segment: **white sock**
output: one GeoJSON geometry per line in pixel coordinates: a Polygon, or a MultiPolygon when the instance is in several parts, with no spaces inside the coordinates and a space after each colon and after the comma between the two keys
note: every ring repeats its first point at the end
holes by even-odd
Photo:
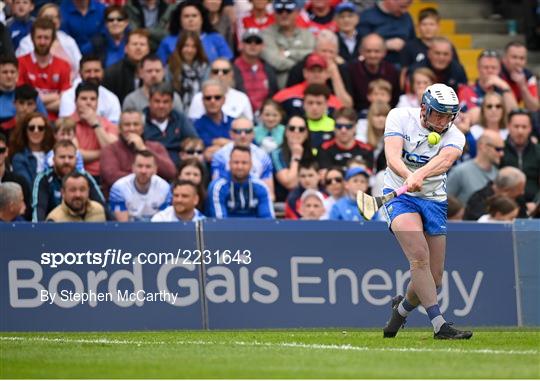
{"type": "Polygon", "coordinates": [[[442,315],[439,315],[437,316],[431,320],[434,330],[435,333],[438,333],[442,325],[446,322],[442,315]]]}
{"type": "Polygon", "coordinates": [[[403,317],[407,317],[409,313],[403,306],[403,302],[401,302],[398,306],[397,310],[399,314],[403,317]]]}

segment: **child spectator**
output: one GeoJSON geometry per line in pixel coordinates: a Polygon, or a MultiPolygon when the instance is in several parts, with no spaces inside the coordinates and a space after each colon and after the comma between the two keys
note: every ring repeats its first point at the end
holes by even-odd
{"type": "Polygon", "coordinates": [[[304,191],[300,199],[301,203],[299,211],[302,220],[321,220],[325,213],[324,201],[324,197],[322,193],[315,190],[309,189],[304,191]]]}
{"type": "Polygon", "coordinates": [[[195,158],[189,158],[184,160],[183,160],[179,166],[178,171],[177,180],[189,181],[193,183],[197,188],[197,192],[199,197],[199,201],[196,207],[201,210],[204,207],[206,199],[206,189],[209,183],[209,176],[208,171],[206,167],[202,162],[195,158]]]}
{"type": "Polygon", "coordinates": [[[261,112],[260,123],[255,128],[255,143],[260,146],[263,150],[269,154],[283,144],[283,142],[285,131],[285,127],[281,122],[284,116],[284,113],[280,105],[275,101],[271,99],[267,99],[263,104],[261,108],[261,112]]]}
{"type": "Polygon", "coordinates": [[[415,70],[410,78],[410,82],[409,91],[405,94],[400,95],[399,101],[396,107],[420,107],[422,97],[425,90],[428,86],[432,85],[436,81],[436,77],[432,70],[428,68],[423,67],[415,70]]]}
{"type": "Polygon", "coordinates": [[[317,149],[321,146],[323,142],[333,139],[334,135],[335,121],[327,115],[328,111],[328,101],[331,93],[326,85],[312,84],[307,87],[304,93],[304,101],[303,106],[311,136],[311,143],[313,147],[317,149]]]}
{"type": "Polygon", "coordinates": [[[309,189],[317,191],[319,190],[319,183],[320,179],[319,172],[319,166],[314,160],[313,162],[301,163],[298,172],[299,186],[292,190],[289,194],[286,200],[285,211],[285,219],[291,219],[296,220],[302,217],[300,216],[299,210],[301,203],[301,196],[304,192],[304,191],[309,189]]]}
{"type": "Polygon", "coordinates": [[[344,174],[343,170],[339,167],[332,167],[326,171],[324,178],[325,193],[329,196],[325,200],[325,209],[326,213],[323,219],[328,219],[329,212],[331,211],[334,204],[345,195],[344,178],[344,174]]]}
{"type": "Polygon", "coordinates": [[[360,214],[356,202],[356,195],[358,191],[367,192],[369,185],[369,175],[363,167],[350,167],[345,174],[345,186],[346,194],[334,204],[330,212],[329,219],[332,220],[359,221],[364,221],[363,217],[360,214]]]}
{"type": "MultiPolygon", "coordinates": [[[[74,120],[70,118],[59,118],[54,122],[53,127],[54,137],[56,142],[63,140],[67,140],[73,142],[76,147],[78,147],[78,142],[75,133],[76,124],[74,120]]],[[[76,170],[80,172],[84,171],[84,164],[82,155],[77,148],[76,155],[76,170]]],[[[54,166],[54,151],[50,150],[47,154],[45,160],[45,170],[54,166]]]]}
{"type": "Polygon", "coordinates": [[[509,197],[501,195],[495,195],[487,201],[488,205],[487,209],[488,213],[481,216],[478,220],[478,222],[483,223],[512,222],[518,215],[519,211],[519,207],[515,200],[509,197]]]}
{"type": "Polygon", "coordinates": [[[14,0],[12,3],[12,16],[6,23],[12,42],[13,47],[16,51],[22,38],[29,34],[31,29],[32,24],[35,18],[30,15],[34,8],[34,4],[32,0],[14,0]]]}

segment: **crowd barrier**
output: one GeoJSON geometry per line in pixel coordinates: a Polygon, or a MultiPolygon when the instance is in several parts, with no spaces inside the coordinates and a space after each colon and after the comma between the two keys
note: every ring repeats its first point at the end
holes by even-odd
{"type": "MultiPolygon", "coordinates": [[[[396,241],[384,223],[309,221],[208,220],[199,223],[121,224],[0,224],[0,257],[2,273],[0,279],[0,331],[100,331],[162,329],[231,329],[321,327],[381,327],[388,318],[391,298],[405,289],[410,276],[407,263],[396,241]],[[159,263],[150,262],[170,254],[177,262],[159,263]],[[97,259],[98,254],[109,259],[106,265],[87,262],[97,259]],[[132,254],[131,260],[121,263],[126,254],[132,254]],[[66,263],[53,262],[52,258],[63,259],[66,263]]],[[[461,223],[449,224],[446,263],[442,286],[438,295],[441,308],[447,319],[461,326],[497,326],[540,325],[538,291],[540,225],[535,221],[518,221],[514,224],[491,224],[461,223]]],[[[408,326],[424,326],[428,324],[424,309],[408,318],[408,326]]]]}

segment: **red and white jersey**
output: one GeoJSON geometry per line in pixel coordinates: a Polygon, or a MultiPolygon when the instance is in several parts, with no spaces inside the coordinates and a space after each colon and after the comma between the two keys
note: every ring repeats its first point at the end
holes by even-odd
{"type": "Polygon", "coordinates": [[[70,79],[70,74],[71,70],[70,65],[67,61],[55,56],[51,56],[46,67],[40,67],[33,52],[18,58],[19,64],[19,76],[17,86],[28,84],[32,86],[41,94],[56,93],[60,93],[70,88],[71,84],[70,79]]]}

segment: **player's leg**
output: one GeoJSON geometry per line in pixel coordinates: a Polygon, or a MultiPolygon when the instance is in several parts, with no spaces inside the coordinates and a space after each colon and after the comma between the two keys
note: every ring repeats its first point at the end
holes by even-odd
{"type": "MultiPolygon", "coordinates": [[[[440,202],[424,200],[419,203],[421,210],[422,216],[424,216],[424,227],[427,241],[430,251],[430,255],[433,278],[437,285],[441,284],[443,275],[446,245],[447,202],[440,202]]],[[[461,331],[454,328],[444,320],[440,311],[438,304],[428,307],[424,306],[433,325],[434,329],[434,337],[438,339],[468,339],[473,336],[471,331],[461,331]]]]}
{"type": "MultiPolygon", "coordinates": [[[[411,280],[408,287],[408,295],[411,295],[413,300],[418,300],[415,290],[420,289],[426,299],[430,300],[437,297],[429,295],[423,289],[435,288],[429,267],[429,249],[424,236],[422,220],[419,214],[409,208],[397,206],[397,210],[392,217],[391,224],[391,228],[397,239],[410,264],[411,272],[411,280]]],[[[405,322],[406,317],[419,303],[411,304],[408,296],[405,298],[398,296],[393,299],[392,306],[392,315],[383,330],[384,337],[395,337],[399,329],[405,322]]]]}

